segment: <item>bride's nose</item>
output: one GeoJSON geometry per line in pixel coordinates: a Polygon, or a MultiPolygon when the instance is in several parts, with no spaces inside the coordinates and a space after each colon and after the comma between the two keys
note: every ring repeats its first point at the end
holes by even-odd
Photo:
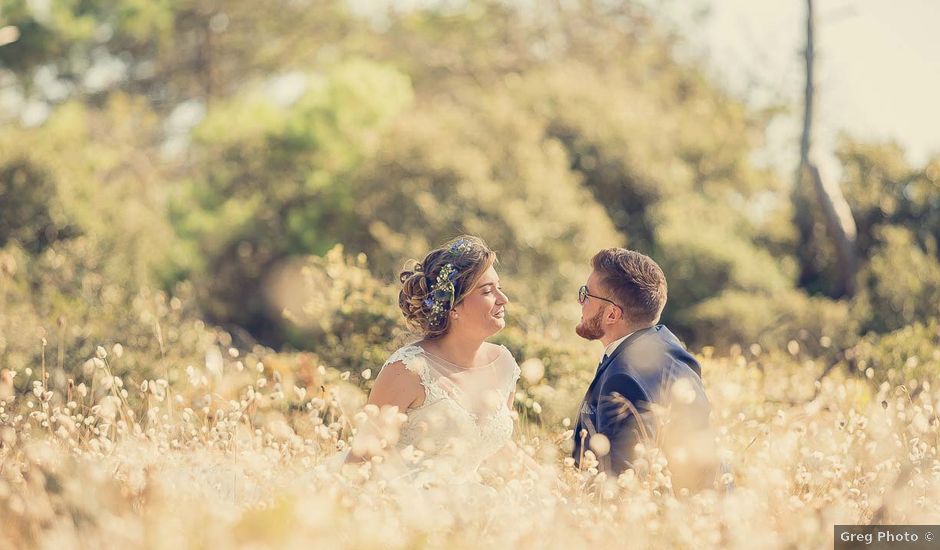
{"type": "Polygon", "coordinates": [[[510,302],[510,301],[507,295],[500,289],[498,290],[497,291],[497,303],[500,305],[506,304],[510,302]]]}

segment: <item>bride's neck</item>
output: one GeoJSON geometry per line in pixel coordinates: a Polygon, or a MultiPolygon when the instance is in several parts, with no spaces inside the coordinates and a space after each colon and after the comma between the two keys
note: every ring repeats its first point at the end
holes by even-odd
{"type": "Polygon", "coordinates": [[[474,367],[478,356],[485,341],[474,338],[463,337],[455,332],[451,332],[431,342],[430,345],[432,352],[457,365],[465,367],[474,367]]]}

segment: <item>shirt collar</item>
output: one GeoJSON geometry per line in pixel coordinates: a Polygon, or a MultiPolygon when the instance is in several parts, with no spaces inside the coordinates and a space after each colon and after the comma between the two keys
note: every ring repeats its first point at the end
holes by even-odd
{"type": "Polygon", "coordinates": [[[610,356],[623,341],[637,331],[634,331],[612,342],[606,346],[604,352],[604,356],[610,356]]]}

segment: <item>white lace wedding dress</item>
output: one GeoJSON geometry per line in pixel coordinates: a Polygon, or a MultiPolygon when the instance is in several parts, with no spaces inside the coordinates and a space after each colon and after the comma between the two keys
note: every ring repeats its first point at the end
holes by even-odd
{"type": "Polygon", "coordinates": [[[520,374],[520,368],[507,348],[500,346],[496,358],[485,366],[464,368],[432,354],[417,344],[409,344],[395,351],[384,364],[382,368],[399,361],[410,371],[418,375],[426,397],[421,404],[403,411],[407,416],[395,445],[394,461],[405,467],[405,475],[422,485],[431,484],[477,483],[480,479],[478,473],[480,465],[504,446],[511,439],[513,424],[509,402],[520,374]]]}
{"type": "Polygon", "coordinates": [[[477,471],[482,462],[501,449],[511,438],[513,427],[509,401],[521,371],[508,349],[500,346],[498,356],[486,365],[469,369],[451,363],[413,344],[399,349],[388,359],[383,367],[400,360],[408,370],[418,375],[425,392],[424,402],[405,411],[408,417],[402,428],[397,448],[400,452],[410,447],[421,452],[423,460],[416,461],[440,476],[452,476],[451,480],[475,480],[477,471]]]}

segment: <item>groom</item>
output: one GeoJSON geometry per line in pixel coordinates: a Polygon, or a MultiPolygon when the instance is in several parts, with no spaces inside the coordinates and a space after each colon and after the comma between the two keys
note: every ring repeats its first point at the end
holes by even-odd
{"type": "Polygon", "coordinates": [[[621,248],[612,248],[599,251],[592,259],[593,271],[578,292],[583,314],[575,332],[584,339],[601,341],[605,348],[594,378],[582,402],[575,432],[574,460],[580,465],[586,451],[592,450],[598,459],[600,470],[615,476],[635,464],[637,443],[662,448],[668,460],[674,486],[700,487],[712,481],[712,439],[708,427],[709,403],[703,388],[700,366],[666,327],[657,324],[667,299],[667,284],[661,268],[649,256],[621,248]]]}

